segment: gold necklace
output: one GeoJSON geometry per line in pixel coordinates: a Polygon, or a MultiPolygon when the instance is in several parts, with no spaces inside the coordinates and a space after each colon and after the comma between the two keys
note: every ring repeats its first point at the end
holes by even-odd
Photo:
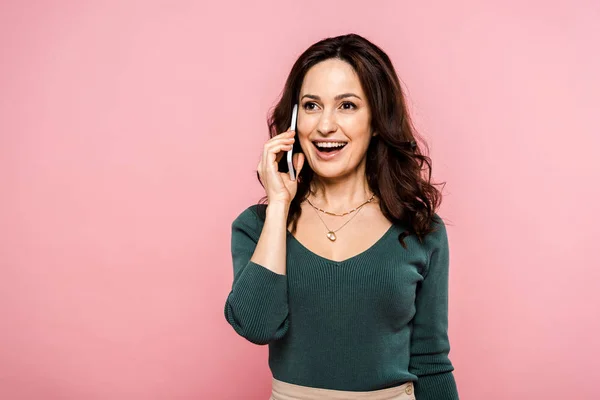
{"type": "Polygon", "coordinates": [[[353,216],[340,227],[336,230],[332,230],[327,226],[325,222],[319,214],[317,210],[333,215],[339,215],[337,214],[330,213],[316,207],[307,199],[309,203],[313,208],[317,214],[319,218],[325,226],[328,231],[326,235],[329,240],[333,242],[337,239],[335,233],[341,229],[355,217],[362,208],[363,206],[372,201],[375,195],[373,193],[373,196],[362,204],[354,209],[341,215],[345,215],[355,211],[357,211],[355,215],[353,216]]]}
{"type": "Polygon", "coordinates": [[[351,213],[355,211],[364,205],[373,201],[375,194],[373,194],[370,198],[360,205],[349,211],[341,214],[338,214],[326,211],[320,208],[315,206],[311,203],[309,199],[306,199],[309,204],[314,208],[324,213],[335,216],[343,216],[351,213]]]}

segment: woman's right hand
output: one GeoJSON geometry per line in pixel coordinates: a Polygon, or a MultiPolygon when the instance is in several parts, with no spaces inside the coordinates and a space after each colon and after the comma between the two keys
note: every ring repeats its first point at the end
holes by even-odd
{"type": "Polygon", "coordinates": [[[295,131],[288,130],[271,138],[265,143],[260,161],[257,167],[259,177],[266,191],[269,203],[280,202],[289,205],[296,194],[297,190],[297,179],[304,162],[304,154],[300,153],[293,154],[293,162],[296,172],[296,180],[292,181],[287,173],[279,172],[278,167],[278,163],[287,151],[291,150],[295,140],[295,131]]]}

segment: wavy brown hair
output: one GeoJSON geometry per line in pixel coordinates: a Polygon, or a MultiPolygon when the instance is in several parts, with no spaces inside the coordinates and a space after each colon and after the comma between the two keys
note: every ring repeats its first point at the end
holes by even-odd
{"type": "MultiPolygon", "coordinates": [[[[308,70],[318,63],[333,58],[343,60],[353,67],[358,76],[372,113],[372,129],[378,134],[372,137],[366,155],[366,177],[370,189],[380,200],[380,208],[384,215],[394,223],[398,223],[407,228],[398,237],[400,244],[405,248],[404,238],[414,233],[420,241],[434,229],[432,222],[436,222],[436,211],[442,200],[441,192],[431,182],[431,159],[423,153],[418,142],[428,151],[427,143],[416,133],[409,116],[402,87],[391,61],[383,50],[360,35],[349,34],[320,40],[303,52],[294,64],[287,79],[279,101],[270,111],[268,118],[269,138],[287,130],[290,125],[293,104],[298,103],[301,85],[308,70]]],[[[306,161],[299,175],[297,193],[290,205],[286,227],[292,224],[292,234],[296,231],[297,223],[302,211],[300,204],[308,197],[314,173],[306,161]]],[[[286,158],[282,157],[279,163],[279,170],[287,172],[286,158]]],[[[302,152],[299,141],[294,141],[294,152],[302,152]]],[[[268,199],[267,195],[259,200],[258,204],[265,204],[268,199]]],[[[257,171],[257,179],[262,183],[257,171]]]]}

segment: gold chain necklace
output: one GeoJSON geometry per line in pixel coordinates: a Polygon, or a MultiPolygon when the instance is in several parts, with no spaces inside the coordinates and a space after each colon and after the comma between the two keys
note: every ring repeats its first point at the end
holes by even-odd
{"type": "Polygon", "coordinates": [[[353,209],[347,212],[340,214],[338,214],[326,211],[320,208],[313,205],[310,201],[311,200],[306,199],[309,204],[314,208],[324,213],[335,216],[343,216],[351,213],[355,211],[366,204],[373,201],[375,194],[373,194],[370,198],[360,205],[353,209]]]}
{"type": "Polygon", "coordinates": [[[328,231],[326,235],[329,240],[333,242],[337,239],[335,233],[341,229],[355,217],[362,208],[363,206],[372,201],[375,195],[373,194],[370,199],[369,199],[357,207],[350,211],[342,214],[337,214],[328,212],[319,208],[315,206],[307,199],[308,203],[310,204],[317,214],[319,218],[323,223],[328,231]],[[327,226],[325,222],[319,214],[318,211],[321,211],[328,214],[337,216],[341,216],[349,214],[355,211],[357,211],[355,215],[353,216],[340,227],[336,230],[332,230],[327,226]]]}

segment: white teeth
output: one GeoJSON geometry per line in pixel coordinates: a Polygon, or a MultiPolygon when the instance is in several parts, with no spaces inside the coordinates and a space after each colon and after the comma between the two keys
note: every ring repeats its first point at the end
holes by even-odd
{"type": "Polygon", "coordinates": [[[347,143],[339,142],[318,142],[314,144],[318,147],[328,148],[335,147],[342,147],[347,143]]]}

